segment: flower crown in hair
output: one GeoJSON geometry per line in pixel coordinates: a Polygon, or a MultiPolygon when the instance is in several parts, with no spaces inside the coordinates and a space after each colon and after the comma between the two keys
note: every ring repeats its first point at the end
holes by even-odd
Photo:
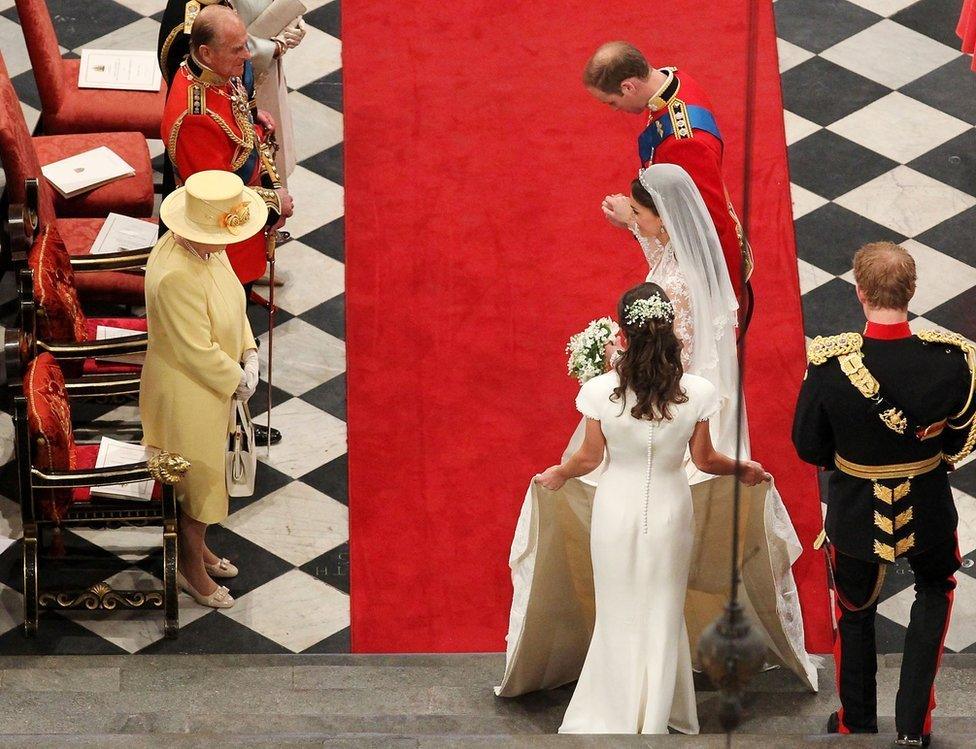
{"type": "Polygon", "coordinates": [[[661,319],[671,322],[674,318],[674,308],[670,301],[665,301],[659,293],[655,293],[648,298],[637,300],[628,305],[625,311],[625,318],[628,325],[639,327],[643,326],[649,319],[661,319]]]}

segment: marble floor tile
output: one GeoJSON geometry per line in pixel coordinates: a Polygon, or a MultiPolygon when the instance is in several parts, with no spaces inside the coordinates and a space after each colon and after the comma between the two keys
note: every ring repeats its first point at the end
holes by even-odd
{"type": "Polygon", "coordinates": [[[165,9],[167,4],[167,0],[116,0],[114,1],[144,16],[151,16],[165,9]]]}
{"type": "Polygon", "coordinates": [[[821,129],[820,125],[804,118],[787,110],[784,110],[784,123],[787,145],[789,146],[814,133],[821,129]]]}
{"type": "Polygon", "coordinates": [[[904,164],[970,129],[969,124],[910,98],[898,92],[893,92],[830,125],[827,129],[896,161],[904,164]]]}
{"type": "Polygon", "coordinates": [[[0,16],[0,48],[10,79],[32,69],[22,30],[19,24],[4,17],[0,16]]]}
{"type": "MultiPolygon", "coordinates": [[[[160,26],[159,22],[148,17],[144,17],[122,28],[117,29],[108,34],[85,43],[83,48],[96,49],[145,50],[156,51],[160,26]]],[[[79,53],[81,48],[77,48],[79,53]]]]}
{"type": "MultiPolygon", "coordinates": [[[[162,611],[148,612],[128,611],[108,612],[68,611],[61,615],[130,653],[134,653],[164,637],[162,611]]],[[[162,581],[139,569],[129,569],[116,574],[105,581],[114,588],[138,590],[162,589],[162,581]]],[[[179,625],[184,626],[211,612],[210,608],[199,605],[187,594],[179,592],[179,625]]]]}
{"type": "Polygon", "coordinates": [[[140,424],[140,414],[137,402],[132,404],[120,406],[98,417],[96,421],[119,421],[134,424],[140,424]]]}
{"type": "Polygon", "coordinates": [[[303,3],[306,7],[309,12],[317,9],[331,2],[335,2],[338,0],[303,0],[303,3]]]}
{"type": "Polygon", "coordinates": [[[15,431],[12,419],[10,415],[5,413],[0,413],[0,465],[5,465],[13,460],[15,456],[15,431]]]}
{"type": "Polygon", "coordinates": [[[309,26],[305,37],[299,46],[288,51],[284,58],[285,73],[289,87],[296,89],[342,67],[341,54],[342,46],[339,40],[314,27],[309,26]]]}
{"type": "Polygon", "coordinates": [[[3,634],[23,624],[23,597],[21,593],[1,583],[0,584],[0,634],[3,634]]]}
{"type": "Polygon", "coordinates": [[[835,199],[835,203],[908,237],[917,235],[976,204],[975,198],[904,166],[899,166],[835,199]]]}
{"type": "MultiPolygon", "coordinates": [[[[954,332],[930,320],[923,316],[919,316],[912,319],[910,322],[911,327],[913,331],[929,330],[945,332],[954,332]]],[[[966,462],[964,461],[959,464],[960,466],[966,462]]]]}
{"type": "Polygon", "coordinates": [[[790,187],[793,212],[793,219],[795,220],[819,208],[829,202],[824,198],[796,184],[791,184],[790,187]]]}
{"type": "Polygon", "coordinates": [[[922,315],[976,285],[976,269],[954,258],[937,251],[915,240],[907,240],[901,245],[911,253],[916,263],[918,277],[915,295],[909,305],[909,311],[918,315],[922,315]]]}
{"type": "MultiPolygon", "coordinates": [[[[945,642],[946,647],[956,652],[963,650],[976,643],[976,579],[965,574],[956,574],[957,584],[949,629],[945,642]]],[[[910,610],[915,597],[914,589],[910,587],[898,594],[880,603],[878,607],[879,613],[901,625],[907,627],[910,617],[910,610]]]]}
{"type": "Polygon", "coordinates": [[[801,295],[805,294],[834,279],[835,276],[801,259],[797,260],[801,295]]]}
{"type": "Polygon", "coordinates": [[[958,490],[952,490],[959,517],[958,536],[960,553],[965,557],[973,558],[976,553],[976,498],[958,490]]]}
{"type": "MultiPolygon", "coordinates": [[[[274,386],[295,395],[299,395],[345,371],[345,343],[297,318],[293,318],[274,329],[274,364],[272,375],[274,386]]],[[[260,335],[261,370],[266,377],[268,361],[268,333],[260,335]]]]}
{"type": "Polygon", "coordinates": [[[850,2],[883,16],[888,17],[918,1],[916,0],[849,0],[850,2]]]}
{"type": "Polygon", "coordinates": [[[853,36],[849,37],[821,53],[823,58],[893,89],[899,88],[957,57],[959,52],[890,20],[885,19],[853,36]]]}
{"type": "Polygon", "coordinates": [[[274,293],[276,304],[296,316],[342,293],[345,288],[345,268],[344,264],[298,241],[291,241],[276,252],[276,268],[288,274],[288,281],[274,293]]]}
{"type": "Polygon", "coordinates": [[[300,162],[343,141],[343,119],[342,114],[298,91],[291,91],[287,97],[291,108],[295,125],[295,137],[294,141],[296,157],[296,162],[300,162]]]}
{"type": "Polygon", "coordinates": [[[5,497],[0,496],[0,554],[22,537],[23,531],[21,509],[19,504],[5,497]]]}
{"type": "MultiPolygon", "coordinates": [[[[272,447],[268,458],[265,450],[259,450],[259,460],[270,465],[277,470],[293,478],[297,478],[330,461],[345,454],[347,450],[347,428],[344,422],[297,398],[275,406],[271,413],[271,424],[283,432],[282,442],[272,447]]],[[[257,423],[266,423],[266,416],[255,417],[257,423]]]]}
{"type": "Polygon", "coordinates": [[[286,229],[296,238],[300,238],[304,235],[344,215],[344,190],[342,186],[324,178],[301,166],[297,166],[288,179],[289,190],[295,197],[295,214],[287,220],[286,229]]]}
{"type": "Polygon", "coordinates": [[[149,148],[150,158],[154,159],[164,154],[166,150],[165,145],[161,139],[147,139],[147,144],[149,148]]]}
{"type": "Polygon", "coordinates": [[[125,527],[117,529],[97,529],[79,528],[72,530],[75,534],[129,562],[134,563],[147,557],[162,546],[162,527],[147,527],[125,527]]]}
{"type": "Polygon", "coordinates": [[[781,74],[792,68],[813,57],[813,53],[781,38],[777,39],[777,48],[779,60],[779,68],[781,74]]]}
{"type": "Polygon", "coordinates": [[[346,506],[299,481],[294,481],[279,490],[235,513],[223,522],[223,526],[238,534],[296,566],[300,566],[348,540],[348,510],[346,506]]]}
{"type": "Polygon", "coordinates": [[[247,627],[297,653],[349,626],[348,596],[340,591],[300,570],[295,569],[237,599],[233,608],[222,610],[221,614],[247,627]]]}

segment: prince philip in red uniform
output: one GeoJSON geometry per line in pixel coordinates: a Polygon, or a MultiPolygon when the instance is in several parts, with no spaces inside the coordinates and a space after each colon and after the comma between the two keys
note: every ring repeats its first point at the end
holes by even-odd
{"type": "Polygon", "coordinates": [[[207,5],[191,20],[190,54],[173,76],[162,121],[162,136],[179,185],[196,172],[214,169],[236,172],[245,184],[258,192],[269,207],[269,225],[266,232],[227,247],[228,257],[238,277],[247,288],[264,274],[268,257],[267,234],[283,225],[294,209],[292,200],[286,189],[282,188],[275,167],[270,137],[275,125],[267,113],[257,111],[253,103],[253,75],[250,67],[246,28],[235,12],[226,6],[207,5]]]}

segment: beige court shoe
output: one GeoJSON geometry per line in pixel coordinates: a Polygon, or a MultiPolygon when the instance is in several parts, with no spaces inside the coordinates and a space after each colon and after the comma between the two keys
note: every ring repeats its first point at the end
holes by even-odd
{"type": "Polygon", "coordinates": [[[228,588],[220,585],[210,596],[205,596],[201,594],[177,571],[177,583],[180,588],[191,596],[198,604],[217,609],[231,608],[234,604],[235,600],[230,594],[228,588]]]}
{"type": "Polygon", "coordinates": [[[204,563],[204,567],[212,578],[232,578],[238,575],[239,569],[226,558],[221,558],[216,564],[210,564],[204,563]]]}

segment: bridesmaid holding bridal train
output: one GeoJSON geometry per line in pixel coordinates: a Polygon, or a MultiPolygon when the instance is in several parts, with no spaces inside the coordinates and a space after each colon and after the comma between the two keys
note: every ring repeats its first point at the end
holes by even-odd
{"type": "Polygon", "coordinates": [[[675,307],[657,284],[643,283],[624,294],[617,309],[625,346],[612,371],[585,382],[576,400],[578,410],[587,418],[584,442],[567,461],[536,476],[536,481],[551,490],[559,490],[568,479],[585,475],[603,461],[605,448],[610,457],[594,498],[590,543],[596,606],[595,626],[580,678],[559,732],[564,733],[667,733],[669,725],[685,734],[699,732],[689,642],[683,613],[694,537],[694,520],[691,493],[684,467],[686,448],[699,469],[713,475],[736,475],[749,486],[769,477],[758,462],[738,462],[713,449],[707,421],[721,409],[715,387],[706,379],[683,372],[680,343],[673,329],[675,307]]]}

